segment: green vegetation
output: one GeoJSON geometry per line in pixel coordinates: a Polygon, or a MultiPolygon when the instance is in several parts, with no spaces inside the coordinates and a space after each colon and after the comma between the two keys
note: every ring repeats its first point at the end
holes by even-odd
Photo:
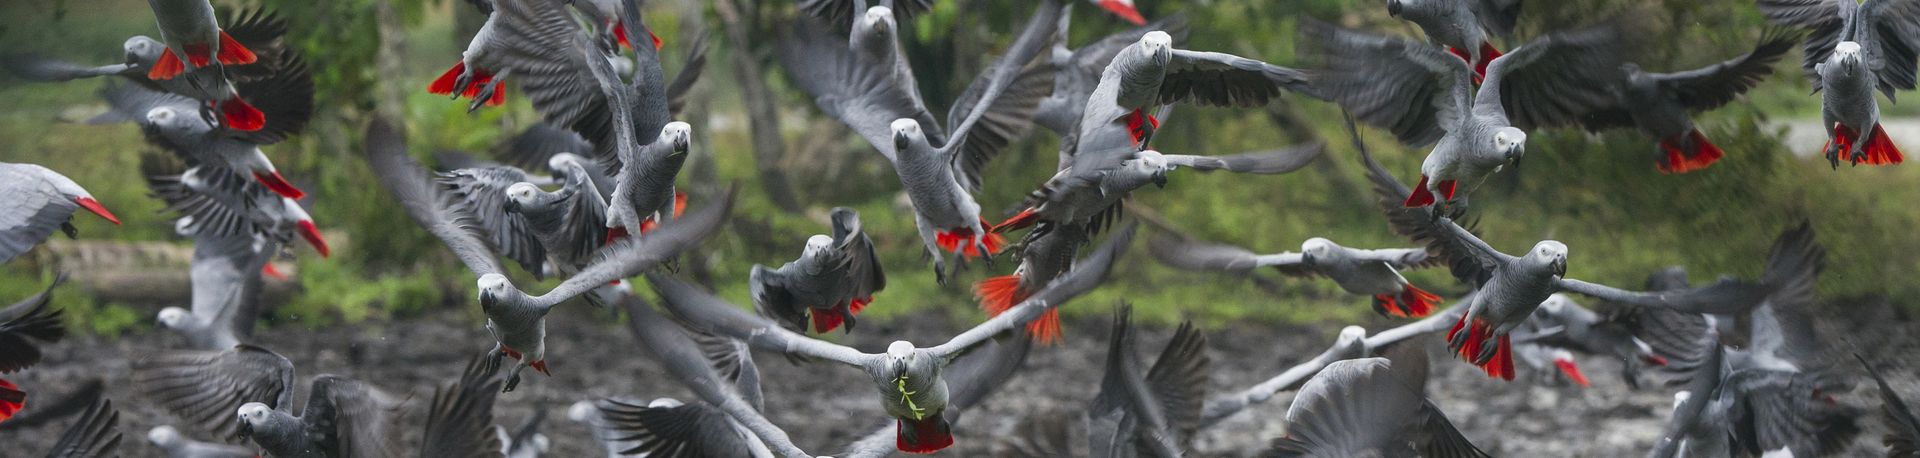
{"type": "MultiPolygon", "coordinates": [[[[1670,177],[1654,171],[1652,143],[1629,131],[1596,136],[1575,132],[1535,132],[1522,168],[1498,175],[1473,196],[1482,231],[1495,247],[1516,251],[1549,236],[1573,247],[1571,275],[1612,284],[1637,285],[1648,271],[1668,265],[1688,265],[1699,281],[1721,273],[1755,277],[1774,234],[1801,218],[1812,218],[1831,254],[1820,290],[1830,297],[1911,296],[1920,286],[1892,280],[1915,270],[1920,248],[1914,166],[1830,170],[1824,162],[1797,159],[1786,151],[1768,120],[1817,116],[1818,100],[1799,77],[1796,52],[1761,89],[1728,108],[1698,117],[1705,131],[1729,152],[1727,159],[1705,171],[1670,177]]],[[[313,194],[314,216],[343,247],[329,260],[301,250],[298,265],[303,291],[268,317],[272,324],[314,326],[404,317],[439,307],[472,307],[471,278],[442,246],[407,219],[369,175],[359,150],[359,131],[390,83],[401,98],[416,157],[447,149],[484,152],[538,118],[515,90],[507,107],[465,113],[465,104],[426,94],[420,88],[455,61],[477,19],[462,1],[389,0],[403,28],[398,75],[376,69],[380,43],[375,0],[265,0],[294,21],[294,37],[315,68],[322,111],[305,137],[266,148],[278,165],[313,194]]],[[[655,0],[649,20],[666,42],[672,72],[694,28],[709,28],[712,55],[693,108],[697,147],[682,182],[704,206],[729,182],[743,185],[734,224],[689,261],[686,273],[709,277],[724,297],[745,305],[747,272],[752,263],[777,264],[795,256],[805,235],[825,231],[826,208],[845,205],[859,210],[880,247],[892,280],[869,313],[882,319],[920,313],[949,313],[970,320],[979,316],[964,285],[936,286],[918,248],[911,220],[896,204],[897,178],[861,140],[827,120],[779,74],[770,75],[788,150],[777,161],[805,212],[782,212],[760,181],[731,59],[734,52],[709,1],[655,0]],[[690,4],[706,9],[698,17],[678,14],[690,4]]],[[[1325,139],[1330,150],[1320,163],[1288,176],[1258,177],[1177,172],[1167,189],[1140,191],[1133,202],[1201,238],[1272,251],[1296,249],[1304,238],[1322,235],[1351,246],[1406,244],[1386,230],[1336,108],[1303,97],[1263,111],[1179,108],[1155,142],[1163,152],[1226,154],[1325,139]],[[1307,119],[1307,126],[1280,126],[1274,119],[1307,119]]],[[[180,242],[137,176],[137,154],[145,148],[132,125],[78,125],[96,105],[97,81],[31,85],[0,75],[0,161],[41,163],[74,177],[123,218],[124,227],[76,217],[84,239],[180,242]]],[[[1065,311],[1069,314],[1104,313],[1114,300],[1131,300],[1142,319],[1296,323],[1347,322],[1372,316],[1363,303],[1324,281],[1274,280],[1280,295],[1245,280],[1173,271],[1135,250],[1108,285],[1065,311]]],[[[1186,10],[1194,29],[1188,45],[1307,67],[1293,55],[1293,16],[1303,14],[1394,33],[1415,33],[1413,27],[1390,20],[1376,2],[1223,0],[1200,2],[1141,0],[1149,18],[1186,10]]],[[[100,63],[115,61],[125,36],[155,31],[145,4],[136,0],[68,0],[0,4],[10,23],[0,33],[8,51],[33,51],[100,63]]],[[[912,25],[908,50],[937,113],[1001,45],[1026,13],[1023,2],[976,0],[965,6],[943,6],[912,25]]],[[[1665,0],[1634,18],[1648,27],[1651,46],[1642,66],[1658,70],[1692,69],[1745,52],[1763,27],[1748,1],[1665,0]]],[[[981,201],[993,219],[1053,172],[1056,143],[1042,130],[993,163],[981,201]]],[[[101,334],[146,329],[156,305],[93,304],[77,287],[58,293],[71,321],[101,334]]],[[[1590,21],[1627,1],[1582,0],[1528,4],[1520,37],[1590,21]]],[[[20,297],[42,288],[52,275],[46,264],[21,260],[0,268],[0,298],[20,297]]],[[[1369,128],[1366,139],[1387,166],[1409,182],[1425,149],[1404,148],[1369,128]]],[[[792,13],[789,1],[740,0],[759,36],[772,36],[772,18],[792,13]]],[[[1081,4],[1074,13],[1075,44],[1121,29],[1116,22],[1081,4]]],[[[1411,274],[1414,281],[1445,293],[1462,289],[1437,269],[1411,274]]],[[[976,263],[961,277],[964,282],[1011,271],[1012,259],[1002,259],[991,272],[976,263]]],[[[754,54],[768,72],[779,72],[766,48],[754,54]]],[[[1906,104],[1886,108],[1890,117],[1916,114],[1906,104]]]]}

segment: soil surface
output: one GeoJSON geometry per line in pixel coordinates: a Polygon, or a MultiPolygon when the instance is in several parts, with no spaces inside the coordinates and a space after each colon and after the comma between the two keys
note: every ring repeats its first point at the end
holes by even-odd
{"type": "MultiPolygon", "coordinates": [[[[1521,379],[1511,382],[1494,381],[1467,364],[1439,358],[1437,337],[1425,342],[1436,352],[1430,395],[1472,441],[1497,456],[1642,456],[1656,439],[1668,416],[1672,390],[1650,380],[1638,391],[1629,390],[1618,375],[1619,363],[1592,356],[1580,360],[1593,385],[1589,388],[1545,385],[1523,365],[1521,379]]],[[[466,358],[491,347],[485,329],[462,311],[402,322],[323,329],[270,329],[256,340],[295,361],[304,400],[305,380],[319,373],[345,374],[412,397],[402,442],[414,445],[433,386],[457,379],[466,358]]],[[[549,321],[551,378],[530,372],[517,391],[500,396],[494,421],[512,428],[541,408],[550,414],[544,429],[555,445],[549,456],[584,457],[602,454],[585,426],[564,419],[566,406],[578,400],[611,396],[691,399],[691,392],[677,385],[606,312],[579,309],[556,312],[549,321]]],[[[1015,433],[1024,416],[1069,414],[1084,408],[1097,389],[1109,319],[1070,319],[1062,343],[1035,349],[1024,371],[956,425],[957,445],[943,456],[1011,456],[1000,438],[1015,433]]],[[[758,353],[771,421],[787,429],[799,446],[816,454],[831,454],[889,421],[882,415],[864,376],[855,370],[822,364],[796,365],[777,355],[758,353]]],[[[136,394],[129,381],[129,359],[179,345],[174,336],[152,332],[119,338],[77,337],[46,347],[45,363],[7,377],[31,393],[29,403],[54,397],[91,378],[105,379],[108,394],[120,411],[121,453],[130,457],[161,456],[144,438],[155,425],[180,422],[136,394]]],[[[1857,350],[1879,365],[1905,399],[1920,400],[1915,324],[1879,299],[1822,305],[1819,329],[1839,356],[1857,350]]],[[[1339,325],[1307,327],[1235,325],[1207,332],[1214,372],[1208,389],[1214,394],[1244,389],[1326,348],[1339,325]]],[[[1282,394],[1229,418],[1194,438],[1195,456],[1254,456],[1282,432],[1290,394],[1282,394]]],[[[936,313],[913,320],[862,320],[859,330],[841,341],[877,353],[898,336],[920,336],[922,341],[944,339],[966,325],[936,313]]],[[[32,456],[42,454],[74,420],[71,416],[24,428],[0,429],[0,456],[32,456]]],[[[1882,456],[1879,394],[1862,375],[1856,389],[1839,397],[1840,402],[1871,409],[1848,456],[1882,456]]],[[[1149,362],[1171,334],[1171,328],[1149,328],[1140,333],[1139,349],[1149,362]]],[[[1363,326],[1376,331],[1399,323],[1377,318],[1363,326]]],[[[1854,373],[1863,374],[1849,358],[1835,361],[1854,373]]],[[[206,433],[181,425],[187,435],[205,440],[206,433]]],[[[1108,304],[1074,303],[1073,307],[1112,307],[1108,304]]]]}

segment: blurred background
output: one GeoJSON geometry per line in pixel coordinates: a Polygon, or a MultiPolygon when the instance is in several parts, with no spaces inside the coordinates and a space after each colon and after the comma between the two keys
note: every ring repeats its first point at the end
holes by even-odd
{"type": "MultiPolygon", "coordinates": [[[[1496,175],[1473,196],[1482,235],[1497,248],[1516,252],[1549,237],[1572,246],[1570,276],[1631,288],[1665,265],[1685,265],[1698,281],[1722,274],[1755,278],[1776,234],[1803,219],[1811,219],[1830,255],[1820,284],[1822,329],[1863,348],[1890,336],[1898,344],[1875,350],[1892,356],[1917,346],[1897,330],[1919,309],[1920,283],[1906,280],[1920,262],[1919,172],[1914,166],[1830,168],[1820,157],[1819,101],[1801,75],[1795,50],[1760,87],[1727,107],[1694,118],[1728,156],[1706,170],[1675,176],[1656,172],[1654,145],[1636,132],[1533,131],[1523,167],[1496,175]]],[[[505,106],[466,113],[467,103],[425,93],[425,85],[455,62],[484,17],[457,0],[260,0],[216,5],[277,11],[315,72],[319,112],[305,134],[265,149],[286,176],[311,195],[306,202],[334,249],[326,260],[301,245],[278,265],[292,279],[269,282],[261,339],[301,365],[302,375],[342,371],[405,390],[451,379],[464,359],[487,345],[471,278],[446,248],[407,218],[369,172],[359,150],[365,121],[381,110],[405,119],[412,155],[431,164],[436,151],[463,151],[486,157],[539,118],[516,89],[505,106]]],[[[749,266],[791,261],[808,235],[826,232],[829,207],[854,207],[877,243],[890,280],[852,337],[826,337],[873,349],[896,337],[946,334],[982,320],[969,284],[1012,271],[1015,262],[970,266],[952,286],[936,286],[893,172],[880,156],[791,85],[772,53],[782,25],[796,14],[791,0],[650,0],[646,20],[663,40],[667,72],[678,71],[692,42],[705,34],[711,55],[682,118],[695,128],[694,152],[678,183],[700,208],[736,182],[743,191],[729,227],[682,261],[682,272],[744,306],[749,266]]],[[[152,323],[159,307],[186,304],[189,248],[148,193],[137,164],[144,146],[137,126],[81,123],[106,108],[96,94],[107,80],[34,85],[0,72],[0,161],[40,163],[75,179],[124,220],[120,227],[83,215],[78,241],[59,237],[0,268],[0,301],[29,296],[64,270],[74,281],[55,295],[77,337],[55,347],[48,364],[18,375],[22,386],[56,385],[98,376],[125,394],[126,360],[167,345],[152,323]]],[[[1076,409],[1095,387],[1058,383],[1096,373],[1111,304],[1128,299],[1154,343],[1178,320],[1194,320],[1212,332],[1216,387],[1245,387],[1321,350],[1341,325],[1395,326],[1326,280],[1294,280],[1259,271],[1249,278],[1182,272],[1159,265],[1138,246],[1106,285],[1068,307],[1066,343],[1028,362],[1040,375],[1023,376],[958,430],[1006,432],[1019,415],[1076,409]]],[[[1261,110],[1177,108],[1154,139],[1157,150],[1183,154],[1230,154],[1324,141],[1329,152],[1302,171],[1280,176],[1174,173],[1167,188],[1135,192],[1132,212],[1206,239],[1269,253],[1295,249],[1317,235],[1357,248],[1408,245],[1388,231],[1334,106],[1292,95],[1261,110]]],[[[1618,364],[1592,357],[1593,390],[1491,382],[1464,364],[1440,363],[1450,381],[1434,395],[1475,442],[1501,455],[1637,456],[1657,437],[1671,402],[1665,390],[1627,391],[1611,373],[1618,364]]],[[[1545,0],[1526,3],[1512,47],[1541,34],[1628,13],[1654,35],[1637,61],[1652,72],[1694,69],[1747,53],[1765,28],[1750,0],[1545,0]]],[[[1295,18],[1304,15],[1385,33],[1419,36],[1413,25],[1387,17],[1382,0],[1137,0],[1148,19],[1185,13],[1192,29],[1185,48],[1239,54],[1286,66],[1311,67],[1295,57],[1295,18]]],[[[631,346],[611,314],[578,308],[555,314],[554,372],[501,399],[501,425],[587,397],[678,392],[647,360],[609,349],[631,346]]],[[[1031,10],[1026,0],[947,0],[903,28],[902,38],[929,107],[937,113],[999,52],[1031,10]]],[[[36,52],[94,64],[119,62],[124,38],[157,32],[147,3],[139,0],[0,1],[0,52],[36,52]]],[[[772,380],[804,382],[769,388],[773,421],[797,430],[801,446],[828,452],[879,423],[820,421],[819,412],[873,412],[870,394],[832,388],[860,382],[852,373],[784,364],[767,355],[772,380]]],[[[979,199],[989,220],[999,220],[1054,171],[1058,140],[1038,130],[991,163],[979,199]]],[[[1279,433],[1282,404],[1277,401],[1262,415],[1244,415],[1198,439],[1208,453],[1255,450],[1279,433]]],[[[1401,147],[1382,131],[1362,127],[1367,141],[1389,169],[1410,183],[1427,149],[1401,147]]],[[[1072,0],[1074,46],[1130,27],[1083,1],[1072,0]]],[[[1889,132],[1910,151],[1920,151],[1920,127],[1913,104],[1883,105],[1889,132]]],[[[1465,290],[1440,268],[1409,273],[1414,282],[1451,298],[1465,290]]],[[[136,400],[127,411],[133,435],[168,418],[136,400]]],[[[591,454],[578,427],[558,432],[558,457],[591,454]]]]}
{"type": "MultiPolygon", "coordinates": [[[[1820,289],[1827,298],[1890,299],[1911,312],[1920,283],[1900,280],[1920,262],[1913,167],[1832,168],[1811,156],[1824,138],[1812,130],[1819,103],[1797,69],[1799,52],[1792,52],[1769,81],[1737,103],[1696,118],[1729,155],[1708,170],[1670,177],[1655,171],[1653,146],[1636,133],[1535,132],[1522,169],[1497,175],[1474,198],[1482,229],[1494,246],[1515,251],[1546,237],[1574,246],[1571,276],[1634,286],[1652,269],[1677,263],[1704,279],[1719,273],[1756,276],[1772,236],[1799,218],[1812,218],[1832,256],[1820,289]]],[[[373,110],[391,110],[405,117],[416,157],[450,149],[484,155],[539,118],[516,90],[505,107],[466,113],[464,103],[426,94],[423,87],[455,61],[484,16],[453,0],[261,0],[215,4],[278,11],[315,71],[319,112],[307,134],[265,150],[290,178],[312,193],[306,203],[336,249],[331,260],[304,253],[284,266],[294,279],[269,288],[268,326],[317,326],[412,317],[434,309],[458,308],[477,318],[468,278],[441,244],[411,223],[373,181],[359,155],[361,129],[373,110]]],[[[860,210],[893,280],[870,313],[878,317],[931,313],[977,318],[969,287],[937,287],[921,254],[893,172],[862,140],[819,112],[787,79],[771,54],[781,24],[794,16],[793,2],[768,0],[653,0],[646,18],[665,43],[666,69],[675,72],[696,36],[708,34],[711,56],[685,117],[696,129],[695,152],[679,183],[699,201],[736,182],[745,190],[731,231],[705,244],[693,273],[742,304],[749,265],[789,261],[809,234],[826,232],[825,209],[842,205],[860,210]]],[[[56,241],[0,268],[0,297],[22,297],[42,287],[56,269],[74,273],[78,286],[58,293],[72,323],[98,334],[147,333],[158,306],[185,302],[185,246],[147,192],[136,165],[143,146],[136,126],[79,124],[105,107],[96,95],[106,79],[36,85],[0,74],[0,161],[41,163],[74,178],[125,219],[124,227],[79,217],[80,239],[56,241]]],[[[1154,142],[1160,151],[1186,154],[1228,154],[1325,140],[1330,152],[1302,172],[1278,176],[1176,173],[1167,189],[1136,192],[1132,204],[1195,236],[1265,251],[1296,250],[1303,239],[1321,235],[1350,246],[1406,245],[1386,230],[1333,105],[1291,95],[1262,111],[1179,107],[1154,142]]],[[[1137,255],[1093,299],[1132,298],[1142,319],[1336,324],[1366,317],[1363,299],[1342,294],[1328,281],[1282,281],[1263,272],[1251,280],[1178,272],[1137,255]]],[[[1744,54],[1765,26],[1749,1],[1570,1],[1527,3],[1514,42],[1630,9],[1658,35],[1638,61],[1652,71],[1688,70],[1744,54]]],[[[1224,51],[1296,67],[1294,17],[1305,14],[1351,26],[1417,37],[1413,25],[1387,17],[1379,2],[1335,0],[1139,0],[1148,18],[1186,13],[1192,29],[1187,48],[1224,51]]],[[[904,27],[903,39],[927,101],[937,113],[1005,44],[1030,11],[1018,0],[950,0],[904,27]]],[[[0,3],[0,42],[6,52],[38,52],[90,63],[116,63],[125,37],[157,32],[146,4],[138,0],[51,0],[0,3]]],[[[979,201],[995,220],[1053,172],[1058,140],[1038,131],[992,163],[979,201]]],[[[1381,132],[1366,127],[1368,140],[1391,170],[1410,181],[1425,150],[1399,146],[1381,132]]],[[[1078,1],[1071,33],[1076,46],[1128,26],[1078,1]]],[[[1413,272],[1415,283],[1459,293],[1442,271],[1413,272]]],[[[1910,138],[1898,126],[1912,105],[1883,105],[1896,139],[1910,138]]],[[[1012,261],[990,272],[977,263],[959,278],[966,283],[1011,270],[1012,261]]],[[[1066,314],[1105,312],[1068,307],[1066,314]]]]}

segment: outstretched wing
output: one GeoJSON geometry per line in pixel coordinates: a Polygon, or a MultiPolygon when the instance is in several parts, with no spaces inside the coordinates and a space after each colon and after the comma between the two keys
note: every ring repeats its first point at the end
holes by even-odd
{"type": "Polygon", "coordinates": [[[933,141],[941,130],[914,88],[900,86],[894,79],[895,67],[889,63],[866,62],[849,47],[847,37],[829,32],[824,25],[804,18],[793,22],[790,36],[776,44],[780,61],[794,84],[813,97],[821,110],[851,128],[891,161],[894,157],[891,122],[903,118],[915,119],[933,141]]]}
{"type": "Polygon", "coordinates": [[[1889,456],[1911,456],[1920,452],[1916,445],[1920,443],[1920,422],[1907,404],[1905,404],[1880,373],[1860,355],[1855,354],[1877,385],[1882,399],[1882,415],[1889,430],[1883,440],[1887,446],[1889,456]]]}
{"type": "Polygon", "coordinates": [[[10,373],[25,369],[41,361],[42,354],[35,342],[54,343],[65,337],[66,330],[61,320],[61,311],[50,308],[52,289],[64,281],[65,275],[58,277],[41,292],[0,310],[0,374],[10,373]]]}
{"type": "MultiPolygon", "coordinates": [[[[748,446],[748,439],[738,435],[732,425],[716,414],[723,413],[749,430],[770,448],[785,456],[806,456],[794,446],[785,432],[772,424],[739,392],[724,388],[729,386],[713,368],[713,361],[703,354],[699,344],[687,335],[690,330],[655,312],[651,306],[631,295],[621,303],[630,315],[628,325],[636,339],[667,367],[667,371],[707,402],[705,406],[658,410],[609,400],[599,403],[613,433],[627,433],[625,440],[637,440],[639,445],[625,452],[652,451],[648,456],[748,456],[740,451],[748,446]]],[[[677,303],[698,308],[726,307],[738,317],[752,318],[718,299],[671,278],[656,276],[651,279],[671,311],[677,303]]]]}
{"type": "Polygon", "coordinates": [[[1063,7],[1058,0],[1043,0],[1004,54],[997,58],[987,71],[974,79],[953,104],[947,116],[950,144],[941,146],[951,155],[957,180],[970,192],[977,192],[981,184],[980,173],[987,163],[1030,129],[1033,117],[1041,102],[1051,94],[1058,69],[1040,52],[1047,48],[1049,38],[1054,35],[1063,7]]]}
{"type": "Polygon", "coordinates": [[[1186,102],[1209,106],[1254,107],[1265,105],[1285,91],[1297,92],[1318,98],[1322,97],[1309,82],[1304,72],[1230,54],[1174,49],[1161,85],[1157,103],[1163,105],[1186,102]]]}
{"type": "Polygon", "coordinates": [[[461,220],[460,215],[443,208],[426,169],[406,155],[405,132],[390,120],[377,117],[369,125],[366,132],[366,157],[377,178],[389,191],[417,224],[443,241],[476,277],[488,274],[504,274],[504,270],[481,237],[471,231],[471,223],[461,220]]]}
{"type": "Polygon", "coordinates": [[[1318,273],[1305,267],[1298,253],[1282,253],[1270,255],[1259,255],[1247,249],[1230,245],[1210,243],[1192,239],[1184,235],[1159,234],[1149,240],[1149,252],[1162,262],[1173,267],[1189,270],[1220,271],[1241,274],[1249,273],[1257,267],[1270,266],[1289,276],[1312,276],[1318,273]]]}
{"type": "Polygon", "coordinates": [[[683,320],[691,328],[704,332],[728,336],[745,341],[752,347],[791,355],[825,359],[861,368],[881,357],[880,355],[866,354],[852,348],[807,337],[787,330],[765,318],[743,312],[740,308],[678,279],[650,272],[647,277],[661,298],[666,309],[683,320]]]}
{"type": "Polygon", "coordinates": [[[1254,152],[1223,156],[1203,156],[1170,154],[1162,156],[1171,164],[1191,168],[1199,171],[1208,172],[1219,170],[1238,173],[1263,174],[1280,174],[1295,171],[1317,159],[1324,151],[1324,143],[1314,143],[1280,149],[1254,152]]]}
{"type": "Polygon", "coordinates": [[[399,445],[393,429],[399,403],[366,383],[337,375],[321,374],[311,382],[310,392],[299,418],[308,437],[315,438],[320,448],[329,455],[344,458],[372,458],[398,456],[399,445]]]}
{"type": "Polygon", "coordinates": [[[492,410],[503,380],[496,377],[498,366],[487,364],[487,356],[483,355],[470,359],[459,381],[436,388],[425,421],[424,432],[420,447],[422,457],[431,456],[461,458],[496,457],[500,455],[501,445],[499,435],[495,433],[492,410]]]}
{"type": "Polygon", "coordinates": [[[1438,141],[1471,108],[1473,70],[1463,61],[1428,43],[1346,29],[1304,17],[1298,22],[1301,30],[1300,54],[1318,60],[1323,67],[1312,72],[1313,84],[1320,94],[1368,124],[1391,131],[1401,142],[1410,145],[1425,145],[1438,141]]]}
{"type": "Polygon", "coordinates": [[[1486,78],[1475,97],[1473,112],[1478,116],[1508,120],[1512,126],[1529,131],[1540,128],[1579,125],[1587,114],[1610,107],[1617,98],[1613,89],[1624,83],[1625,74],[1620,68],[1636,45],[1637,34],[1622,27],[1631,21],[1615,20],[1598,26],[1546,35],[1492,61],[1486,69],[1486,78]]]}
{"type": "Polygon", "coordinates": [[[622,239],[602,249],[597,260],[548,292],[534,298],[536,302],[549,307],[614,281],[637,275],[671,259],[684,251],[692,248],[707,237],[714,235],[726,220],[734,202],[735,189],[730,189],[719,202],[666,223],[642,236],[622,239]]]}
{"type": "Polygon", "coordinates": [[[1773,71],[1773,67],[1800,39],[1799,33],[1777,28],[1768,30],[1750,53],[1715,65],[1683,72],[1653,75],[1665,89],[1672,92],[1683,106],[1693,110],[1707,110],[1717,108],[1733,101],[1736,97],[1760,84],[1773,71]]]}
{"type": "Polygon", "coordinates": [[[869,298],[875,293],[884,289],[886,285],[886,279],[872,241],[864,231],[857,212],[849,208],[837,207],[830,212],[833,229],[833,236],[837,246],[837,251],[844,256],[841,261],[841,268],[849,285],[851,298],[869,298]]]}
{"type": "Polygon", "coordinates": [[[688,48],[687,56],[680,70],[666,88],[666,93],[669,100],[668,105],[669,112],[677,117],[686,103],[688,95],[692,88],[699,80],[704,71],[707,59],[706,55],[708,34],[703,31],[688,48]]]}
{"type": "Polygon", "coordinates": [[[502,167],[461,169],[437,173],[437,179],[443,200],[441,204],[453,212],[459,212],[459,219],[471,221],[490,242],[494,251],[515,262],[539,278],[547,255],[539,239],[528,226],[526,219],[507,210],[509,201],[506,192],[510,186],[532,179],[523,171],[516,168],[502,167]]]}
{"type": "Polygon", "coordinates": [[[1211,359],[1206,353],[1207,340],[1204,333],[1189,322],[1182,322],[1157,359],[1145,375],[1145,383],[1164,414],[1167,428],[1182,438],[1190,437],[1200,427],[1201,415],[1206,398],[1208,382],[1211,372],[1211,359]]]}
{"type": "Polygon", "coordinates": [[[48,458],[90,458],[117,455],[117,449],[122,438],[122,434],[118,429],[119,412],[113,408],[111,400],[101,397],[96,397],[79,420],[64,433],[47,454],[48,458]]]}
{"type": "Polygon", "coordinates": [[[284,357],[264,348],[243,344],[224,351],[179,351],[148,355],[132,363],[134,381],[142,394],[176,416],[224,439],[237,439],[239,426],[235,413],[242,404],[257,401],[277,409],[288,409],[293,389],[293,364],[284,357]]]}

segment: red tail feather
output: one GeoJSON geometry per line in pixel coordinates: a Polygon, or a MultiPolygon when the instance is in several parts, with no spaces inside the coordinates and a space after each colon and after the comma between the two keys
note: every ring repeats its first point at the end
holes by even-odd
{"type": "Polygon", "coordinates": [[[1027,227],[1037,223],[1040,215],[1033,208],[1029,208],[1022,211],[1018,214],[990,228],[990,232],[997,233],[1002,233],[1027,227]]]}
{"type": "Polygon", "coordinates": [[[865,298],[858,298],[851,301],[848,308],[850,312],[857,315],[863,311],[865,307],[871,303],[872,299],[870,296],[865,298]]]}
{"type": "Polygon", "coordinates": [[[302,237],[311,244],[314,248],[323,258],[330,257],[330,249],[312,220],[304,220],[297,223],[302,237]]]}
{"type": "Polygon", "coordinates": [[[184,72],[185,70],[184,64],[172,50],[171,48],[166,48],[149,71],[147,77],[152,80],[169,80],[184,72]]]}
{"type": "Polygon", "coordinates": [[[1703,169],[1716,162],[1724,156],[1724,152],[1696,129],[1689,132],[1683,137],[1671,137],[1660,141],[1660,147],[1665,154],[1665,162],[1656,165],[1662,173],[1686,173],[1703,169]]]}
{"type": "Polygon", "coordinates": [[[0,422],[3,422],[24,408],[26,397],[26,393],[18,389],[16,385],[9,381],[4,379],[0,379],[0,422]]]}
{"type": "MultiPolygon", "coordinates": [[[[991,317],[998,316],[1027,299],[1031,293],[1022,287],[1022,278],[1017,274],[987,278],[975,284],[975,296],[979,299],[981,308],[991,317]]],[[[1027,328],[1031,337],[1035,342],[1044,343],[1056,342],[1062,333],[1062,327],[1057,309],[1050,309],[1028,324],[1027,328]]]]}
{"type": "Polygon", "coordinates": [[[607,21],[612,25],[612,30],[618,44],[623,47],[628,49],[632,49],[632,46],[625,29],[624,25],[619,23],[616,19],[607,21]]]}
{"type": "Polygon", "coordinates": [[[189,43],[182,46],[183,51],[186,53],[187,61],[197,68],[208,66],[213,60],[212,50],[210,45],[206,43],[189,43]]]}
{"type": "Polygon", "coordinates": [[[663,41],[655,34],[649,30],[649,34],[655,51],[661,50],[663,46],[663,41]]]}
{"type": "Polygon", "coordinates": [[[1452,180],[1439,181],[1438,186],[1443,196],[1446,200],[1451,201],[1455,199],[1457,188],[1457,181],[1452,180]]]}
{"type": "Polygon", "coordinates": [[[1442,299],[1438,296],[1419,289],[1409,283],[1403,285],[1403,290],[1398,296],[1392,295],[1375,295],[1375,307],[1376,311],[1392,317],[1405,317],[1420,318],[1431,314],[1442,299]]]}
{"type": "Polygon", "coordinates": [[[1474,62],[1475,73],[1477,78],[1476,83],[1484,81],[1487,69],[1491,61],[1496,59],[1504,54],[1496,48],[1489,42],[1483,42],[1481,48],[1481,54],[1479,62],[1474,62]]]}
{"type": "Polygon", "coordinates": [[[263,264],[261,273],[265,276],[277,280],[284,281],[289,279],[289,277],[277,269],[271,262],[263,264]]]}
{"type": "Polygon", "coordinates": [[[1151,131],[1159,127],[1157,119],[1151,115],[1147,114],[1144,109],[1137,109],[1126,117],[1127,127],[1135,143],[1142,142],[1151,131]]]}
{"type": "Polygon", "coordinates": [[[1566,359],[1555,359],[1554,363],[1556,367],[1573,381],[1583,387],[1590,387],[1590,383],[1577,366],[1574,361],[1566,359]]]}
{"type": "Polygon", "coordinates": [[[673,211],[673,216],[676,220],[678,218],[683,214],[688,202],[688,196],[684,193],[676,192],[674,196],[673,211]]]}
{"type": "Polygon", "coordinates": [[[616,226],[618,227],[609,228],[602,246],[612,244],[616,239],[627,237],[629,233],[624,226],[616,226]]]}
{"type": "MultiPolygon", "coordinates": [[[[1469,328],[1464,315],[1448,332],[1447,337],[1451,342],[1463,328],[1469,331],[1464,343],[1457,349],[1458,354],[1465,360],[1471,363],[1483,352],[1485,343],[1492,335],[1493,329],[1491,323],[1475,318],[1469,328]]],[[[1497,347],[1489,360],[1483,363],[1474,363],[1485,371],[1489,376],[1510,381],[1514,379],[1514,367],[1512,361],[1510,338],[1504,334],[1495,339],[1497,347]]]]}
{"type": "Polygon", "coordinates": [[[431,94],[444,95],[451,95],[456,90],[455,84],[459,76],[465,72],[465,64],[463,60],[455,64],[448,70],[431,82],[426,90],[431,94]]]}
{"type": "Polygon", "coordinates": [[[74,199],[75,203],[81,207],[105,219],[115,225],[119,225],[122,223],[115,216],[96,200],[91,197],[80,197],[74,199]]]}
{"type": "Polygon", "coordinates": [[[1903,155],[1886,134],[1882,126],[1876,122],[1874,126],[1865,149],[1867,157],[1864,163],[1872,165],[1891,165],[1903,162],[1903,155]]]}
{"type": "Polygon", "coordinates": [[[550,377],[552,376],[544,360],[537,360],[529,363],[529,366],[541,373],[550,377]]]}
{"type": "Polygon", "coordinates": [[[1658,355],[1648,354],[1642,357],[1646,362],[1658,366],[1667,366],[1669,363],[1667,359],[1658,355]]]}
{"type": "MultiPolygon", "coordinates": [[[[958,248],[965,257],[976,257],[981,256],[980,247],[975,246],[973,242],[975,235],[971,228],[959,228],[949,231],[936,231],[936,245],[946,252],[952,252],[958,248]]],[[[982,236],[980,245],[984,245],[987,254],[998,253],[1004,244],[1004,239],[998,234],[988,232],[982,236]]],[[[986,221],[980,220],[981,226],[987,226],[986,221]]]]}
{"type": "Polygon", "coordinates": [[[808,309],[815,334],[822,334],[829,333],[836,329],[844,323],[845,317],[837,310],[833,309],[813,308],[808,309]]]}
{"type": "Polygon", "coordinates": [[[297,200],[304,197],[304,192],[299,189],[284,179],[276,170],[270,173],[254,172],[255,179],[270,190],[284,197],[297,200]]]}
{"type": "Polygon", "coordinates": [[[1428,176],[1422,175],[1418,183],[1413,188],[1412,192],[1402,206],[1409,208],[1427,206],[1435,203],[1435,199],[1428,187],[1428,176]]]}
{"type": "Polygon", "coordinates": [[[257,59],[254,53],[229,35],[226,31],[222,30],[219,34],[219,40],[220,44],[217,58],[223,65],[241,65],[254,63],[257,59]]]}
{"type": "Polygon", "coordinates": [[[231,129],[246,132],[256,131],[264,127],[264,114],[240,98],[236,96],[219,103],[219,110],[222,114],[224,124],[231,129]]]}
{"type": "Polygon", "coordinates": [[[949,425],[942,415],[936,413],[919,420],[897,419],[896,432],[896,447],[903,452],[922,454],[929,454],[947,448],[955,442],[949,425]]]}
{"type": "Polygon", "coordinates": [[[1097,5],[1116,16],[1135,25],[1143,25],[1147,22],[1134,6],[1119,0],[1099,0],[1097,5]]]}

